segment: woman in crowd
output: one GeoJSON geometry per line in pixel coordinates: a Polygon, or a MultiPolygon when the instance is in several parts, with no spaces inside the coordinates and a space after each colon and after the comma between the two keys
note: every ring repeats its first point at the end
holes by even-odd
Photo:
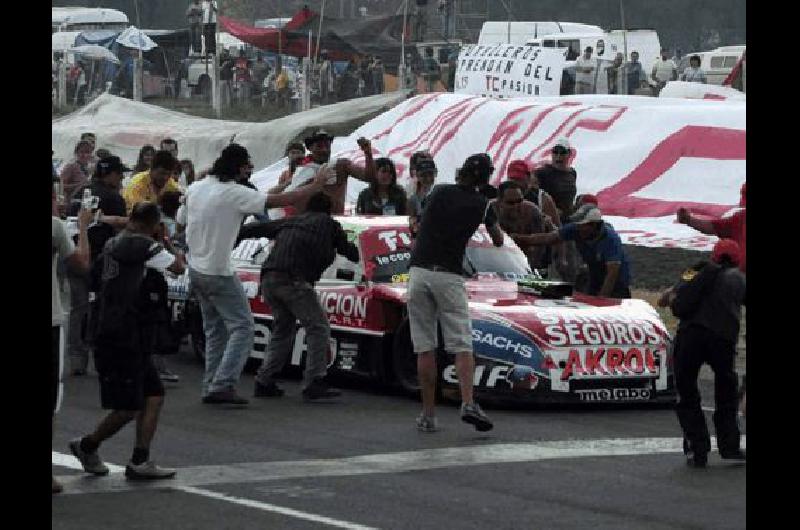
{"type": "Polygon", "coordinates": [[[185,182],[180,183],[187,187],[190,185],[196,180],[195,173],[195,169],[193,163],[190,159],[181,159],[180,163],[182,170],[182,175],[185,182]]]}
{"type": "Polygon", "coordinates": [[[152,161],[156,151],[153,145],[147,144],[142,147],[139,154],[136,165],[134,166],[133,173],[135,174],[149,170],[151,167],[152,161]]]}
{"type": "Polygon", "coordinates": [[[415,162],[415,168],[416,184],[413,192],[408,199],[407,210],[409,217],[409,228],[412,234],[416,235],[424,207],[424,200],[430,192],[434,184],[437,174],[437,169],[434,161],[430,158],[422,158],[415,162]]]}
{"type": "Polygon", "coordinates": [[[397,183],[397,176],[394,164],[389,158],[380,158],[375,160],[376,176],[371,185],[359,194],[356,207],[356,213],[368,215],[405,215],[407,199],[404,190],[397,183]]]}
{"type": "Polygon", "coordinates": [[[699,55],[692,55],[689,60],[689,66],[684,71],[681,76],[681,80],[688,82],[707,83],[706,75],[701,68],[701,59],[699,55]]]}
{"type": "Polygon", "coordinates": [[[60,175],[62,191],[64,197],[64,201],[61,206],[66,209],[71,204],[73,192],[82,187],[89,181],[90,175],[89,164],[93,154],[94,148],[92,143],[86,140],[82,140],[77,143],[74,151],[75,159],[64,167],[60,175]]]}

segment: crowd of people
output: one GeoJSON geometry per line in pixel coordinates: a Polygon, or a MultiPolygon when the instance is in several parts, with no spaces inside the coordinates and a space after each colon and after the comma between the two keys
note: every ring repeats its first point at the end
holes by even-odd
{"type": "MultiPolygon", "coordinates": [[[[246,295],[229,259],[238,240],[264,236],[275,242],[262,268],[261,291],[273,311],[274,327],[252,394],[257,398],[276,398],[284,395],[275,378],[290,356],[297,320],[305,329],[308,348],[302,394],[307,401],[331,399],[341,394],[326,382],[326,358],[331,326],[313,287],[338,254],[357,262],[360,254],[333,216],[345,214],[345,194],[350,177],[369,184],[356,200],[358,215],[407,215],[413,242],[409,269],[408,310],[411,336],[421,388],[422,410],[415,423],[421,432],[438,430],[435,410],[437,319],[445,349],[455,356],[462,401],[460,418],[482,432],[494,428],[491,420],[473,398],[472,332],[462,265],[467,244],[477,228],[484,223],[494,245],[501,246],[508,237],[524,252],[532,270],[575,283],[578,291],[606,298],[631,298],[632,269],[618,233],[603,217],[594,195],[577,195],[577,173],[571,165],[574,152],[565,137],[554,142],[551,162],[535,168],[522,159],[509,162],[506,179],[497,190],[489,184],[495,169],[489,154],[470,155],[459,168],[454,184],[437,184],[437,165],[428,151],[416,151],[411,157],[409,189],[398,186],[394,160],[374,157],[370,140],[359,138],[364,166],[345,159],[330,160],[333,136],[320,129],[300,142],[287,145],[289,166],[266,194],[248,182],[254,166],[246,148],[231,142],[210,167],[195,178],[191,161],[178,159],[178,142],[166,137],[158,147],[142,146],[132,178],[123,179],[128,169],[114,154],[96,149],[96,135],[85,133],[75,146],[75,160],[65,165],[53,188],[53,418],[62,364],[58,347],[63,327],[73,375],[86,375],[90,348],[99,377],[102,408],[110,411],[91,432],[68,445],[88,473],[103,475],[109,473],[97,449],[131,420],[137,423],[134,447],[124,474],[132,479],[161,479],[175,476],[176,470],[157,465],[149,454],[165,395],[163,381],[179,381],[164,365],[163,354],[177,344],[163,333],[169,321],[164,273],[187,274],[201,308],[205,340],[205,372],[199,389],[202,404],[247,406],[236,387],[254,344],[254,323],[246,295]],[[70,299],[67,323],[62,316],[59,276],[68,278],[70,299]],[[67,237],[61,216],[77,215],[79,232],[74,241],[67,237]],[[269,208],[285,209],[286,217],[270,221],[269,208]]],[[[691,462],[702,465],[710,444],[696,388],[697,370],[706,359],[717,376],[715,421],[722,458],[743,459],[735,417],[737,380],[732,361],[739,329],[739,310],[744,301],[746,193],[742,187],[742,209],[733,217],[709,221],[680,209],[677,221],[722,238],[708,267],[698,267],[661,298],[681,319],[675,350],[679,416],[691,462]],[[723,275],[689,302],[685,294],[694,277],[706,277],[712,272],[723,275]],[[691,310],[676,309],[675,299],[691,310]]],[[[53,492],[61,488],[53,478],[53,492]]]]}
{"type": "Polygon", "coordinates": [[[644,70],[638,51],[630,51],[630,61],[625,61],[624,53],[618,52],[613,60],[609,63],[593,56],[594,48],[588,45],[581,56],[576,58],[574,73],[570,70],[565,70],[562,76],[561,94],[594,94],[599,93],[658,96],[668,82],[676,80],[706,84],[707,78],[701,67],[701,59],[699,55],[694,55],[689,58],[689,64],[682,72],[678,71],[678,56],[670,58],[668,50],[662,48],[660,56],[655,62],[649,74],[644,70]]]}

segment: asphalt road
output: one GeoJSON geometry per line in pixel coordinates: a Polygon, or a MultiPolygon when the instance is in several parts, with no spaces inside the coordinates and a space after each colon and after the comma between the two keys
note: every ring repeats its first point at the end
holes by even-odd
{"type": "MultiPolygon", "coordinates": [[[[511,409],[485,407],[497,426],[490,433],[479,433],[460,421],[456,405],[443,403],[438,410],[440,433],[418,433],[413,422],[420,406],[414,399],[373,389],[368,385],[348,384],[337,403],[308,404],[301,401],[299,381],[286,381],[287,395],[275,400],[254,400],[247,409],[234,409],[200,404],[199,389],[201,368],[187,353],[167,359],[171,368],[182,376],[181,383],[167,386],[167,400],[151,454],[156,461],[179,469],[176,479],[152,484],[130,483],[116,466],[108,477],[90,477],[79,471],[67,447],[68,440],[90,431],[101,415],[96,377],[66,377],[64,406],[58,416],[53,451],[53,472],[65,486],[65,492],[52,498],[52,528],[57,529],[115,528],[119,530],[165,528],[217,529],[314,528],[594,528],[746,528],[746,466],[721,461],[714,452],[705,470],[687,468],[680,450],[680,433],[673,410],[661,408],[561,408],[511,409]]],[[[130,457],[134,427],[128,426],[99,450],[106,463],[123,466],[130,457]]],[[[252,394],[252,375],[245,374],[239,387],[243,396],[252,394]]],[[[703,381],[704,406],[713,407],[711,382],[703,381]]]]}

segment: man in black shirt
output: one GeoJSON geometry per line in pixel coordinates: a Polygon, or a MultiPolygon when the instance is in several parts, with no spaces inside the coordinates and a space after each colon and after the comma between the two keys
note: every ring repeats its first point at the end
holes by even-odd
{"type": "Polygon", "coordinates": [[[494,426],[473,399],[474,360],[472,350],[472,333],[462,269],[467,243],[482,222],[486,225],[495,246],[503,245],[503,235],[499,228],[494,210],[488,207],[486,198],[478,192],[479,188],[487,185],[494,169],[490,157],[485,154],[477,154],[469,157],[459,171],[456,184],[435,185],[428,197],[410,262],[410,275],[408,295],[408,310],[412,342],[417,358],[417,366],[423,404],[422,414],[417,418],[418,429],[424,432],[433,432],[437,429],[434,411],[437,373],[435,351],[437,347],[437,319],[441,327],[445,349],[455,354],[462,399],[461,416],[463,421],[473,424],[478,431],[488,431],[494,426]]]}
{"type": "Polygon", "coordinates": [[[741,254],[739,245],[734,240],[722,239],[713,248],[711,263],[703,262],[684,272],[681,281],[662,295],[658,302],[661,307],[669,306],[680,321],[675,338],[674,363],[676,384],[679,396],[676,412],[684,435],[684,449],[688,464],[694,467],[705,467],[711,442],[697,386],[698,373],[703,363],[708,363],[714,372],[715,400],[715,411],[713,415],[720,455],[724,459],[746,461],[746,454],[740,447],[740,433],[737,422],[737,377],[734,366],[742,305],[746,305],[746,278],[738,268],[741,254]]]}
{"type": "MultiPolygon", "coordinates": [[[[571,146],[566,138],[560,138],[552,148],[552,162],[535,170],[534,175],[539,184],[539,187],[550,195],[555,203],[561,224],[567,224],[575,209],[574,203],[577,192],[576,184],[577,174],[574,168],[570,167],[571,146]]],[[[560,251],[564,257],[557,262],[557,271],[563,280],[574,283],[576,278],[579,266],[577,250],[573,242],[565,242],[560,251]]]]}
{"type": "Polygon", "coordinates": [[[267,237],[276,241],[262,269],[262,291],[272,310],[273,326],[270,340],[264,360],[256,376],[254,396],[259,397],[276,397],[284,394],[272,379],[283,367],[290,355],[295,335],[295,323],[298,319],[306,331],[307,350],[303,397],[310,400],[337,397],[341,392],[330,389],[323,380],[326,373],[326,354],[329,347],[330,327],[327,315],[320,303],[313,286],[332,263],[337,252],[355,263],[359,260],[358,248],[348,238],[340,224],[331,218],[331,200],[323,191],[309,197],[305,213],[280,220],[246,225],[240,230],[239,238],[267,237]]]}
{"type": "MultiPolygon", "coordinates": [[[[115,234],[115,229],[122,229],[127,222],[125,202],[119,191],[123,172],[128,170],[117,157],[112,156],[101,159],[97,164],[95,172],[90,181],[74,193],[67,214],[75,217],[80,210],[84,192],[88,189],[92,195],[99,198],[98,208],[102,214],[97,223],[89,227],[88,234],[92,262],[97,257],[106,241],[115,234]]],[[[67,275],[70,286],[70,309],[66,340],[67,350],[70,360],[72,375],[82,376],[87,373],[89,357],[89,346],[86,340],[85,333],[89,303],[89,280],[87,272],[68,270],[67,275]]]]}

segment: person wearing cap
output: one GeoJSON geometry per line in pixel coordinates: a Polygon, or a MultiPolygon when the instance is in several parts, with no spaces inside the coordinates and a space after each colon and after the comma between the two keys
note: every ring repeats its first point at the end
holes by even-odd
{"type": "Polygon", "coordinates": [[[526,244],[525,239],[527,235],[546,233],[556,229],[549,217],[543,214],[537,206],[523,197],[523,186],[518,180],[508,180],[500,184],[497,198],[490,203],[495,210],[502,230],[509,235],[526,255],[531,269],[537,270],[546,269],[548,264],[546,252],[550,248],[526,244]]]}
{"type": "MultiPolygon", "coordinates": [[[[570,166],[571,146],[567,138],[561,136],[551,149],[551,162],[534,170],[532,180],[538,181],[540,188],[549,194],[555,204],[559,220],[558,225],[563,225],[569,222],[569,218],[575,210],[574,202],[577,192],[577,174],[575,169],[570,166]]],[[[561,258],[556,261],[556,271],[563,281],[575,282],[579,266],[579,258],[574,244],[570,242],[563,245],[560,250],[561,258]]]]}
{"type": "Polygon", "coordinates": [[[630,268],[629,261],[624,251],[620,237],[609,223],[603,221],[600,209],[592,204],[585,204],[578,209],[567,224],[563,225],[559,230],[545,234],[528,236],[523,240],[530,245],[553,245],[563,242],[574,241],[578,251],[588,268],[589,280],[586,292],[590,295],[612,298],[630,298],[630,268]]]}
{"type": "MultiPolygon", "coordinates": [[[[128,170],[116,156],[100,159],[90,181],[76,191],[67,211],[69,216],[76,216],[82,208],[82,198],[85,190],[90,190],[91,194],[99,198],[98,210],[99,210],[98,222],[89,229],[90,256],[92,261],[98,256],[106,240],[115,233],[115,229],[123,229],[128,220],[124,201],[119,191],[123,172],[128,170]]],[[[84,334],[89,306],[89,276],[87,272],[68,269],[67,273],[70,289],[70,307],[68,323],[66,331],[66,350],[69,358],[72,375],[82,376],[87,373],[90,349],[84,334]]]]}
{"type": "Polygon", "coordinates": [[[723,459],[746,460],[746,454],[740,447],[740,433],[737,422],[738,397],[737,392],[738,379],[735,370],[736,342],[739,331],[741,307],[746,304],[746,277],[738,268],[741,252],[738,243],[729,239],[721,239],[714,246],[710,262],[701,262],[684,272],[679,282],[662,294],[658,302],[661,307],[669,307],[680,320],[675,338],[674,360],[675,378],[678,395],[676,411],[684,436],[684,450],[689,466],[704,468],[712,445],[701,404],[701,397],[697,387],[697,379],[702,364],[709,364],[714,372],[714,387],[715,411],[713,415],[720,455],[723,459]]]}
{"type": "Polygon", "coordinates": [[[543,214],[548,216],[553,224],[558,227],[562,226],[557,207],[550,194],[540,187],[538,177],[530,171],[528,164],[522,160],[513,160],[507,167],[507,175],[508,179],[518,182],[523,189],[524,195],[524,199],[534,204],[541,210],[543,214]]]}
{"type": "Polygon", "coordinates": [[[427,152],[417,152],[412,155],[410,170],[415,182],[412,193],[409,196],[406,210],[409,216],[409,228],[412,235],[416,236],[419,226],[419,222],[424,211],[426,199],[433,187],[438,171],[434,161],[427,152]],[[415,161],[414,155],[419,155],[415,161]]]}
{"type": "Polygon", "coordinates": [[[435,415],[436,383],[437,378],[436,351],[438,344],[437,326],[441,329],[445,351],[454,355],[462,399],[461,419],[481,431],[492,430],[493,424],[473,398],[474,360],[472,346],[472,332],[462,268],[467,244],[481,223],[485,225],[495,246],[503,246],[503,237],[494,210],[488,207],[487,200],[478,190],[487,184],[494,170],[491,159],[486,153],[469,156],[457,173],[456,184],[441,184],[434,187],[427,199],[416,240],[411,253],[408,290],[408,315],[413,349],[417,356],[417,369],[421,390],[423,409],[417,420],[417,428],[425,433],[437,430],[435,415]]]}
{"type": "Polygon", "coordinates": [[[186,242],[189,249],[189,276],[192,287],[200,302],[206,341],[205,374],[202,385],[202,402],[206,404],[229,404],[244,405],[249,402],[238,395],[235,388],[253,345],[254,325],[248,299],[232,267],[230,257],[240,228],[245,217],[251,214],[263,214],[269,209],[307,201],[310,196],[321,189],[327,175],[320,171],[315,175],[310,184],[294,191],[278,194],[268,194],[237,184],[239,179],[253,169],[248,151],[240,145],[233,143],[225,148],[214,163],[209,176],[188,186],[184,205],[178,211],[176,222],[186,227],[186,242]]]}
{"type": "MultiPolygon", "coordinates": [[[[322,190],[331,197],[333,215],[344,215],[344,210],[348,178],[352,177],[369,184],[373,182],[376,174],[376,170],[370,141],[362,137],[357,140],[358,144],[364,155],[365,159],[364,167],[357,166],[347,158],[339,158],[335,163],[335,176],[331,176],[322,190]]],[[[301,183],[311,178],[322,164],[328,164],[330,160],[332,142],[334,137],[323,130],[317,130],[303,141],[311,154],[304,158],[296,173],[296,179],[301,183]]]]}

